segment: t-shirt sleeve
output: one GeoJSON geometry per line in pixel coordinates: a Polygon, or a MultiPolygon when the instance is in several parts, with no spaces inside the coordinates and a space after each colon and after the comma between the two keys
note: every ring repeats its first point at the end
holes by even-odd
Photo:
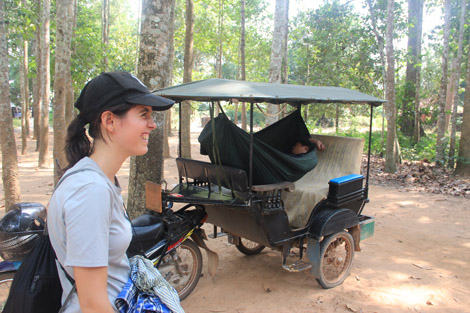
{"type": "Polygon", "coordinates": [[[81,188],[70,198],[64,203],[64,218],[66,233],[65,232],[66,251],[65,266],[94,267],[108,266],[108,255],[110,224],[112,211],[111,206],[111,193],[107,186],[97,183],[89,183],[81,188]]]}

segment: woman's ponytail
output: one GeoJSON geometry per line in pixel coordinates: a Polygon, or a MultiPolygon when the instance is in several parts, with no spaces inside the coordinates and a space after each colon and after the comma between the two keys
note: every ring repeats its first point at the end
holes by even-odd
{"type": "Polygon", "coordinates": [[[69,124],[67,131],[67,136],[65,146],[65,150],[68,163],[69,161],[68,168],[69,168],[76,164],[82,158],[90,155],[92,147],[89,139],[86,133],[85,125],[88,123],[79,115],[69,124]]]}

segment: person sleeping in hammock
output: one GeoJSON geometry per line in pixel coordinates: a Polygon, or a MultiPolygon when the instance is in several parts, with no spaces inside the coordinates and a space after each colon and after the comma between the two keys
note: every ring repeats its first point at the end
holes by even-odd
{"type": "Polygon", "coordinates": [[[311,151],[312,147],[311,148],[311,144],[314,144],[317,150],[321,151],[325,149],[325,147],[323,143],[319,140],[313,139],[314,138],[310,138],[306,139],[301,139],[296,142],[292,147],[290,155],[296,157],[301,156],[311,151]]]}

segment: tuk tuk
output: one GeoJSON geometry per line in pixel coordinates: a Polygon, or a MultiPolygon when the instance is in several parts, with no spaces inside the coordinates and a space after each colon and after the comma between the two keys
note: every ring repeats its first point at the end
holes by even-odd
{"type": "MultiPolygon", "coordinates": [[[[179,184],[171,190],[164,190],[162,194],[165,204],[178,203],[203,206],[208,214],[207,222],[213,224],[215,237],[219,228],[228,235],[228,240],[247,256],[259,253],[266,247],[279,250],[282,255],[282,268],[292,272],[309,270],[323,288],[330,288],[340,285],[349,274],[355,251],[360,251],[360,241],[374,235],[374,217],[361,214],[368,201],[370,156],[373,109],[386,101],[356,91],[337,87],[320,87],[253,82],[219,79],[209,79],[156,90],[155,94],[180,102],[180,113],[182,101],[203,101],[211,104],[211,118],[198,139],[207,151],[212,162],[180,158],[176,159],[179,177],[179,184]],[[305,163],[300,162],[276,147],[278,140],[285,132],[295,128],[292,123],[302,124],[301,107],[307,105],[320,105],[324,103],[362,104],[370,106],[369,145],[365,177],[360,174],[364,143],[364,139],[324,135],[311,135],[326,145],[325,151],[315,151],[318,164],[306,172],[292,174],[289,162],[293,162],[296,170],[304,170],[305,163]],[[291,121],[276,132],[254,132],[253,118],[254,106],[260,103],[289,104],[297,109],[288,117],[291,121]],[[214,118],[212,109],[222,101],[232,102],[236,101],[249,103],[249,132],[235,129],[224,115],[214,118]],[[298,260],[291,262],[289,257],[293,248],[299,248],[298,260]],[[246,147],[246,153],[238,156],[238,162],[232,162],[233,156],[246,147]],[[285,176],[283,171],[285,166],[289,167],[285,176]],[[288,177],[283,182],[279,177],[288,177]],[[272,167],[271,160],[276,163],[272,167]]],[[[180,146],[181,142],[181,126],[180,122],[180,146]]]]}

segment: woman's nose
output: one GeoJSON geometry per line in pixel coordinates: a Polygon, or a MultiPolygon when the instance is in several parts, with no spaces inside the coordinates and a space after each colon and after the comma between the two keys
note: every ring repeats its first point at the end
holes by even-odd
{"type": "Polygon", "coordinates": [[[150,118],[149,121],[148,126],[150,129],[154,129],[156,128],[156,124],[153,118],[150,118]]]}

